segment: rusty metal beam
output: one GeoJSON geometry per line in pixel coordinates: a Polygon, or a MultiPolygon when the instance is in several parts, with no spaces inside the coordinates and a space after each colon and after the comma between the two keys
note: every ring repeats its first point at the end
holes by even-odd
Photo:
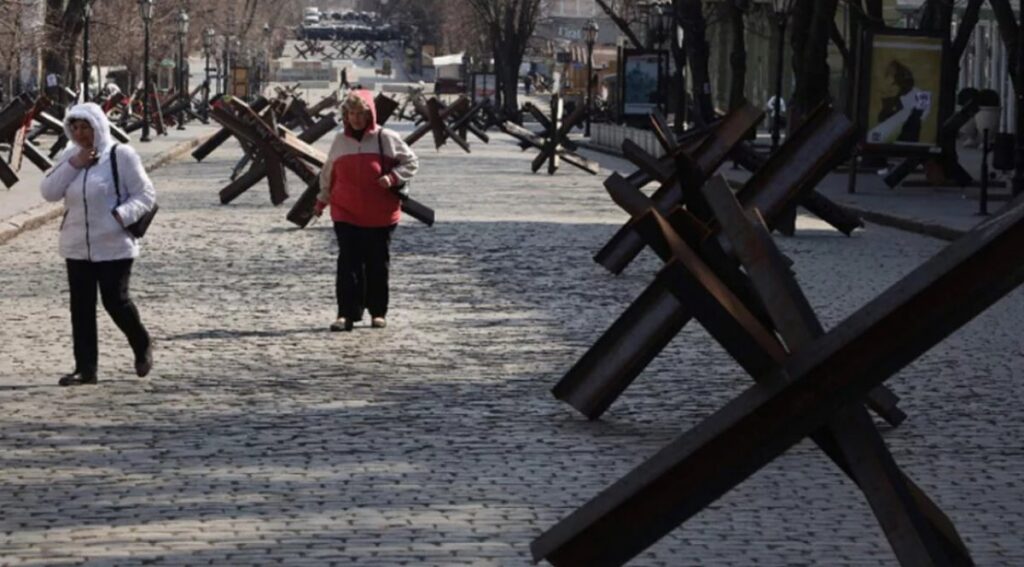
{"type": "MultiPolygon", "coordinates": [[[[859,402],[867,393],[1024,282],[1024,249],[1018,245],[1024,237],[1024,201],[1018,199],[1002,214],[983,223],[892,286],[831,331],[788,358],[781,372],[750,388],[534,541],[531,547],[535,560],[544,558],[556,565],[621,565],[821,427],[843,409],[859,402]],[[947,300],[954,294],[961,299],[955,303],[947,300]]],[[[682,262],[672,262],[663,272],[671,272],[674,293],[700,293],[701,289],[682,262]]]]}
{"type": "MultiPolygon", "coordinates": [[[[704,135],[689,139],[687,143],[676,146],[676,150],[688,154],[704,177],[691,182],[700,184],[709,175],[715,172],[728,156],[742,141],[751,128],[756,127],[764,112],[748,104],[733,110],[704,135]]],[[[628,222],[594,256],[595,261],[617,275],[643,250],[643,241],[628,222]]],[[[667,214],[671,207],[681,203],[684,195],[680,187],[664,183],[653,195],[660,213],[667,214]]],[[[626,179],[638,188],[655,179],[650,167],[643,167],[626,179]]],[[[679,167],[672,155],[657,160],[659,170],[679,167]]],[[[628,141],[623,144],[624,152],[630,145],[628,141]]],[[[639,152],[631,151],[635,158],[639,152]]],[[[667,137],[671,132],[662,132],[667,137]]]]}

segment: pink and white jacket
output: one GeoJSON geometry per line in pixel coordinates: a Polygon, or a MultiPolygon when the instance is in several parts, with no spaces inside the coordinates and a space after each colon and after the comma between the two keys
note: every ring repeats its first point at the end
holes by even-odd
{"type": "Polygon", "coordinates": [[[368,102],[372,117],[369,125],[360,139],[356,139],[347,121],[343,119],[344,128],[336,134],[320,176],[320,191],[317,198],[323,204],[330,204],[332,221],[344,222],[363,227],[384,227],[398,224],[400,216],[400,200],[390,189],[382,187],[378,181],[387,172],[389,184],[393,186],[410,181],[418,169],[418,158],[396,132],[380,127],[376,124],[376,113],[372,93],[366,90],[355,90],[356,94],[368,102]]]}

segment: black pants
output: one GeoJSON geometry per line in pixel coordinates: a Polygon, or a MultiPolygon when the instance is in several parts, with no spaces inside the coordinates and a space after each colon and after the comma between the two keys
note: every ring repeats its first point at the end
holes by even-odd
{"type": "Polygon", "coordinates": [[[392,234],[397,225],[375,228],[359,227],[345,222],[333,222],[339,248],[336,281],[336,292],[338,307],[338,317],[344,317],[354,321],[361,320],[364,309],[369,311],[371,317],[383,317],[387,314],[389,298],[389,271],[390,257],[389,248],[392,234]]]}
{"type": "Polygon", "coordinates": [[[115,323],[126,336],[136,356],[143,354],[150,345],[150,336],[140,320],[139,312],[129,296],[129,283],[133,259],[99,262],[67,259],[67,264],[70,292],[70,302],[75,362],[78,372],[95,373],[98,359],[96,305],[98,285],[104,307],[115,323]]]}

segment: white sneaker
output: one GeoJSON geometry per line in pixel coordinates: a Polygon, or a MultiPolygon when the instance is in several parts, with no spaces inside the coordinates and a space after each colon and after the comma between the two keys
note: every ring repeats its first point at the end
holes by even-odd
{"type": "Polygon", "coordinates": [[[332,332],[347,331],[351,331],[353,328],[353,323],[344,317],[340,317],[330,325],[330,329],[332,332]]]}
{"type": "Polygon", "coordinates": [[[383,317],[372,317],[371,322],[371,326],[374,328],[385,328],[387,325],[387,320],[383,317]]]}

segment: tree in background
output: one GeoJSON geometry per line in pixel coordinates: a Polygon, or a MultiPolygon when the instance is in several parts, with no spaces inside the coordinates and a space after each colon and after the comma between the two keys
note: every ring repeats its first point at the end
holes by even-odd
{"type": "Polygon", "coordinates": [[[792,28],[791,42],[793,53],[792,64],[795,80],[795,86],[790,107],[790,125],[791,129],[800,123],[802,117],[817,105],[831,100],[830,85],[830,69],[827,61],[830,36],[837,9],[838,0],[797,0],[792,16],[792,28]]]}
{"type": "Polygon", "coordinates": [[[524,57],[529,40],[533,34],[540,14],[542,0],[463,0],[472,8],[480,28],[486,36],[495,64],[495,73],[502,100],[502,108],[508,117],[518,116],[518,105],[517,94],[519,69],[524,57]]]}

